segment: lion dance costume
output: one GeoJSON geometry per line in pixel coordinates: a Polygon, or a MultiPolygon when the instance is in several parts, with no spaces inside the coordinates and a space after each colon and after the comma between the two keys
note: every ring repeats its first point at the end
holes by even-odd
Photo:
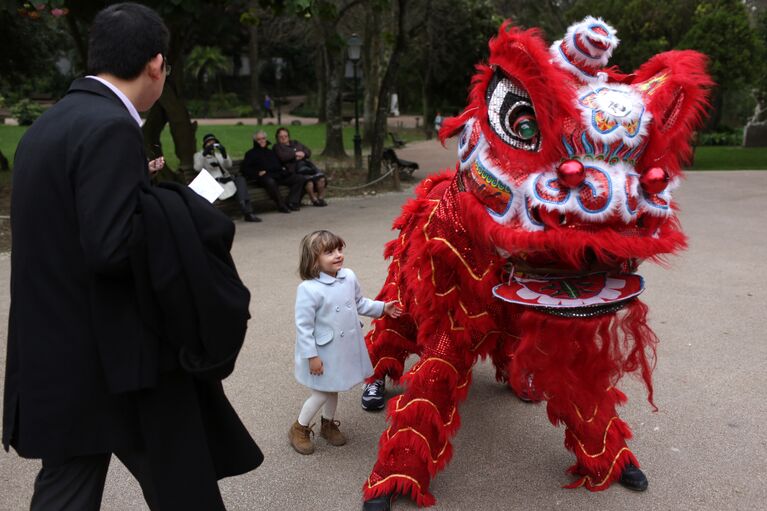
{"type": "Polygon", "coordinates": [[[425,178],[394,224],[401,234],[386,245],[385,256],[391,260],[387,279],[378,299],[400,301],[406,313],[398,319],[379,318],[366,340],[377,379],[386,376],[406,384],[406,392],[388,402],[388,427],[381,436],[378,459],[363,487],[365,500],[393,494],[408,495],[421,506],[436,502],[428,490],[431,479],[448,463],[452,454],[450,439],[459,427],[458,404],[467,396],[472,367],[479,357],[491,357],[498,380],[545,401],[550,422],[565,425],[565,446],[575,454],[573,486],[602,491],[619,478],[625,466],[639,464],[626,442],[632,432],[615,410],[627,397],[615,386],[623,374],[637,372],[644,381],[653,407],[652,373],[657,339],[647,324],[648,309],[638,298],[644,283],[635,270],[643,259],[658,261],[686,246],[670,194],[681,179],[681,166],[691,155],[690,137],[704,117],[711,80],[705,72],[706,57],[693,51],[671,51],[656,55],[629,76],[605,65],[618,42],[615,30],[600,19],[590,17],[570,27],[565,37],[547,48],[536,29],[524,31],[505,23],[490,44],[489,64],[478,66],[470,91],[468,107],[458,116],[445,121],[440,139],[460,134],[456,169],[425,178]],[[403,376],[405,358],[415,352],[420,360],[403,376]]]}

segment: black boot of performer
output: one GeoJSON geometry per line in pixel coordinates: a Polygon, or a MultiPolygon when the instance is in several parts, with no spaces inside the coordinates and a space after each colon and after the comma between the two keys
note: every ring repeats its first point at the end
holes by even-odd
{"type": "Polygon", "coordinates": [[[630,463],[624,467],[624,468],[619,481],[622,486],[634,491],[645,491],[648,487],[648,481],[642,470],[630,463]]]}
{"type": "Polygon", "coordinates": [[[381,495],[383,496],[376,497],[363,502],[363,511],[390,511],[392,499],[393,495],[381,495]]]}

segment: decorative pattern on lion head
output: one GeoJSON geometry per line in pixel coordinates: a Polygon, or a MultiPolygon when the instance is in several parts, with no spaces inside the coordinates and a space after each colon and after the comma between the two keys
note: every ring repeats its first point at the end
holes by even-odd
{"type": "Polygon", "coordinates": [[[495,244],[500,253],[509,255],[514,263],[536,266],[556,264],[581,271],[597,268],[628,269],[644,258],[656,258],[685,247],[685,239],[676,221],[672,193],[680,182],[682,165],[691,157],[690,138],[703,117],[711,80],[705,72],[706,57],[694,51],[671,51],[656,55],[629,76],[604,66],[619,42],[615,30],[601,19],[589,17],[570,27],[564,38],[547,47],[536,30],[524,31],[505,23],[490,44],[489,64],[479,66],[470,91],[470,103],[461,115],[446,120],[440,134],[441,139],[460,134],[458,152],[463,185],[484,207],[485,219],[476,218],[476,233],[495,244]]]}

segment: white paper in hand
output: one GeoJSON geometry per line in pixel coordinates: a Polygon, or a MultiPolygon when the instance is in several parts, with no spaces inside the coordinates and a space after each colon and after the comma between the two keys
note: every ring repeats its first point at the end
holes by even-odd
{"type": "Polygon", "coordinates": [[[194,180],[188,185],[192,190],[207,200],[212,203],[223,193],[224,189],[206,169],[202,169],[194,180]]]}

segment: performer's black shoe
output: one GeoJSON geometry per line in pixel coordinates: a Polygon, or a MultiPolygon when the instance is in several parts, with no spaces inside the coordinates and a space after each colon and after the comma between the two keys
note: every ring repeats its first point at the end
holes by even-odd
{"type": "Polygon", "coordinates": [[[645,491],[648,487],[648,481],[642,470],[630,463],[625,466],[619,480],[620,484],[629,489],[635,491],[645,491]]]}
{"type": "Polygon", "coordinates": [[[382,378],[369,384],[365,384],[361,400],[362,408],[367,411],[375,411],[383,409],[385,405],[385,382],[382,378]]]}
{"type": "Polygon", "coordinates": [[[292,211],[299,211],[300,209],[300,204],[294,203],[288,203],[288,208],[292,211]]]}
{"type": "Polygon", "coordinates": [[[381,495],[383,496],[376,497],[363,502],[363,511],[390,511],[391,509],[392,495],[381,495]]]}
{"type": "Polygon", "coordinates": [[[244,214],[244,220],[247,222],[260,222],[263,220],[254,214],[255,213],[250,212],[244,214]]]}

